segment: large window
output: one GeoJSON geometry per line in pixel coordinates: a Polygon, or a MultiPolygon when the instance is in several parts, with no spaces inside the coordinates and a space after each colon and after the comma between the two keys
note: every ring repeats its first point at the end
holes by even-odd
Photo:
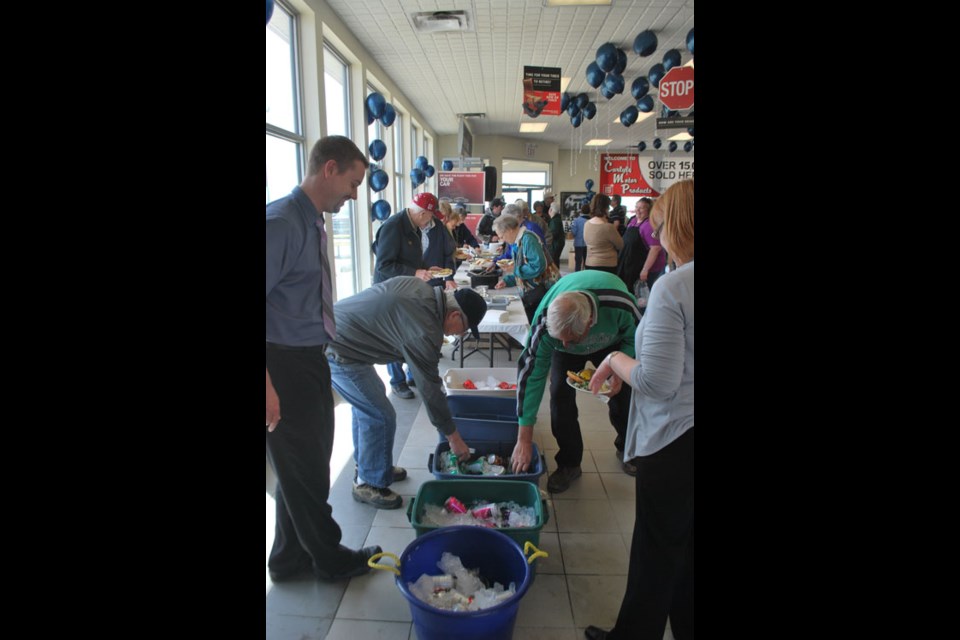
{"type": "Polygon", "coordinates": [[[395,210],[403,209],[407,204],[408,200],[404,195],[406,185],[409,178],[407,172],[404,171],[403,154],[403,116],[398,110],[396,119],[393,125],[394,166],[395,210]]]}
{"type": "MultiPolygon", "coordinates": [[[[356,210],[355,201],[349,199],[332,218],[334,253],[333,267],[336,283],[337,298],[341,299],[355,294],[358,290],[356,262],[356,234],[355,230],[356,210]]],[[[324,48],[324,77],[327,135],[343,135],[351,138],[349,78],[350,68],[334,50],[325,43],[324,48]]]]}
{"type": "Polygon", "coordinates": [[[299,63],[296,17],[278,2],[266,29],[266,203],[271,202],[285,196],[302,181],[304,170],[304,137],[302,133],[299,63]]]}

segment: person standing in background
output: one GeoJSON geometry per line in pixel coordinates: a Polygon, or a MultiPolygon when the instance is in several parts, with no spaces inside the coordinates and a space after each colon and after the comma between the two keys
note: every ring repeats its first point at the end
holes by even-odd
{"type": "Polygon", "coordinates": [[[560,209],[559,203],[554,202],[550,204],[548,212],[550,217],[549,228],[552,232],[549,250],[554,263],[559,267],[563,249],[566,241],[562,216],[560,209]]]}
{"type": "Polygon", "coordinates": [[[624,459],[632,458],[637,470],[635,485],[635,513],[626,590],[614,628],[608,632],[591,625],[584,630],[588,640],[660,640],[664,634],[668,616],[675,640],[694,639],[694,206],[694,180],[684,180],[671,185],[653,207],[651,219],[656,226],[654,233],[678,267],[662,277],[651,291],[646,311],[635,332],[635,357],[615,350],[606,357],[590,380],[590,388],[595,394],[609,377],[613,387],[626,383],[632,389],[624,459]]]}
{"type": "Polygon", "coordinates": [[[613,224],[621,236],[625,234],[626,216],[626,209],[621,203],[621,196],[617,194],[611,195],[611,208],[607,217],[609,222],[613,224]]]}
{"type": "Polygon", "coordinates": [[[584,226],[584,240],[587,246],[587,252],[585,264],[585,268],[605,271],[609,273],[616,274],[619,250],[623,248],[623,240],[612,224],[607,221],[607,214],[610,202],[610,198],[602,193],[593,197],[592,203],[591,218],[584,226]]]}
{"type": "Polygon", "coordinates": [[[477,227],[477,232],[481,237],[484,242],[494,242],[498,240],[493,231],[492,223],[501,213],[505,204],[503,198],[497,197],[490,201],[490,211],[485,213],[477,227]]]}
{"type": "Polygon", "coordinates": [[[330,264],[323,212],[334,214],[349,200],[355,200],[369,164],[364,154],[348,137],[330,136],[319,139],[310,152],[306,176],[290,195],[266,205],[266,452],[276,477],[276,532],[268,563],[271,580],[277,582],[294,579],[307,572],[322,580],[339,580],[368,573],[367,559],[382,551],[378,545],[355,551],[341,545],[342,532],[329,506],[330,466],[334,436],[334,407],[326,348],[336,337],[330,264]]]}
{"type": "Polygon", "coordinates": [[[584,269],[587,252],[587,246],[583,235],[584,226],[590,218],[590,205],[584,202],[580,208],[580,216],[573,220],[571,226],[571,230],[574,236],[575,264],[575,271],[580,271],[584,269]]]}
{"type": "Polygon", "coordinates": [[[664,272],[667,257],[655,233],[650,217],[657,204],[647,208],[645,216],[638,201],[636,218],[640,218],[638,230],[643,241],[649,249],[637,279],[645,283],[651,288],[656,281],[664,272]]]}

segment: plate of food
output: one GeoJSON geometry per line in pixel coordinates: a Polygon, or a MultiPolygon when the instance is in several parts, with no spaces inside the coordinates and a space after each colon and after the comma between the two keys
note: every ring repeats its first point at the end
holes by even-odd
{"type": "Polygon", "coordinates": [[[470,259],[474,256],[468,252],[462,249],[457,249],[455,252],[454,257],[459,260],[465,260],[470,259]]]}
{"type": "Polygon", "coordinates": [[[511,267],[515,264],[513,259],[503,259],[497,261],[497,265],[501,267],[502,268],[511,267]]]}
{"type": "MultiPolygon", "coordinates": [[[[567,371],[567,384],[578,391],[588,393],[593,395],[589,387],[592,376],[595,371],[593,368],[585,368],[579,372],[567,371]]],[[[608,381],[604,381],[598,394],[606,394],[610,392],[611,388],[608,381]]]]}
{"type": "Polygon", "coordinates": [[[430,268],[429,270],[431,274],[435,277],[445,277],[453,275],[453,270],[448,268],[430,268]]]}

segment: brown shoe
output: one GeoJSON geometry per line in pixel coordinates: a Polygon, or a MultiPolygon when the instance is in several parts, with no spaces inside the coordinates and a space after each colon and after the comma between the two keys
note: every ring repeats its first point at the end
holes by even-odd
{"type": "Polygon", "coordinates": [[[623,469],[626,474],[633,477],[636,477],[638,470],[635,462],[636,459],[631,460],[623,463],[623,469]]]}
{"type": "Polygon", "coordinates": [[[560,467],[548,477],[547,490],[552,493],[560,493],[566,491],[569,487],[571,481],[581,476],[582,472],[580,465],[573,467],[560,467]]]}
{"type": "Polygon", "coordinates": [[[352,494],[355,501],[366,503],[381,509],[396,509],[402,507],[402,497],[392,491],[388,488],[380,488],[365,484],[361,484],[353,486],[352,494]]]}

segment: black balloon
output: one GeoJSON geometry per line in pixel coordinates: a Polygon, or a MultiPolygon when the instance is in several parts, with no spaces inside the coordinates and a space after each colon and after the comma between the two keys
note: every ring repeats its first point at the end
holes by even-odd
{"type": "Polygon", "coordinates": [[[427,178],[431,178],[433,177],[435,173],[435,169],[433,165],[426,165],[428,166],[424,169],[424,173],[427,178]]]}
{"type": "Polygon", "coordinates": [[[634,98],[638,100],[648,93],[650,86],[649,82],[645,76],[638,76],[633,82],[631,86],[631,93],[634,98]]]}
{"type": "MultiPolygon", "coordinates": [[[[688,134],[695,137],[694,131],[694,127],[689,127],[687,130],[688,134]]],[[[709,139],[708,140],[709,142],[709,139]]]]}
{"type": "Polygon", "coordinates": [[[453,168],[453,162],[450,160],[444,160],[442,163],[442,170],[445,171],[451,171],[453,168]]]}
{"type": "Polygon", "coordinates": [[[681,64],[681,53],[675,49],[671,49],[665,53],[662,60],[665,71],[669,71],[672,68],[681,64]]]}
{"type": "Polygon", "coordinates": [[[653,145],[655,149],[660,149],[661,145],[661,139],[657,138],[653,141],[653,145]]]}
{"type": "Polygon", "coordinates": [[[596,104],[592,102],[588,102],[586,106],[582,110],[583,114],[588,120],[592,120],[596,114],[597,110],[596,104]]]}
{"type": "Polygon", "coordinates": [[[567,110],[568,115],[572,118],[577,115],[580,111],[580,107],[575,100],[571,100],[568,105],[567,110]]]}
{"type": "Polygon", "coordinates": [[[374,192],[379,192],[386,188],[389,182],[389,178],[387,173],[381,169],[374,171],[370,177],[369,182],[371,187],[374,192]]]}
{"type": "Polygon", "coordinates": [[[376,161],[382,160],[386,154],[387,148],[384,142],[379,139],[374,139],[369,146],[369,152],[372,158],[376,161]]]}
{"type": "Polygon", "coordinates": [[[671,141],[669,147],[668,147],[670,152],[675,152],[677,148],[677,144],[676,141],[671,141]]]}
{"type": "Polygon", "coordinates": [[[656,35],[651,30],[647,30],[637,35],[633,44],[633,49],[638,55],[646,57],[653,53],[656,49],[658,43],[656,35]]]}
{"type": "Polygon", "coordinates": [[[656,63],[649,71],[648,76],[650,83],[655,87],[659,87],[659,83],[665,74],[664,66],[660,63],[656,63]]]}
{"type": "Polygon", "coordinates": [[[601,85],[605,78],[605,74],[595,62],[591,62],[586,69],[586,80],[591,87],[596,88],[601,85]]]}
{"type": "Polygon", "coordinates": [[[372,113],[375,118],[379,118],[383,114],[383,110],[386,102],[383,96],[379,92],[374,92],[367,96],[366,101],[366,105],[370,113],[372,113]]]}
{"type": "Polygon", "coordinates": [[[693,149],[693,145],[691,141],[687,141],[684,145],[684,151],[689,152],[693,149]]]}
{"type": "Polygon", "coordinates": [[[600,92],[602,96],[608,99],[612,99],[616,95],[615,92],[611,91],[605,83],[600,88],[600,92]]]}
{"type": "Polygon", "coordinates": [[[638,117],[638,111],[636,106],[630,104],[620,115],[620,121],[624,126],[628,127],[635,123],[638,117]]]}
{"type": "Polygon", "coordinates": [[[639,151],[642,152],[646,149],[646,144],[644,141],[640,141],[637,146],[638,146],[639,151]]]}
{"type": "Polygon", "coordinates": [[[599,68],[604,72],[611,72],[616,66],[618,58],[617,53],[617,48],[611,43],[606,43],[598,48],[596,55],[596,62],[599,68]]]}
{"type": "Polygon", "coordinates": [[[391,104],[385,104],[382,115],[380,117],[382,124],[387,127],[391,126],[394,122],[396,118],[396,112],[394,108],[391,104]]]}
{"type": "Polygon", "coordinates": [[[593,195],[588,192],[591,192],[592,188],[594,185],[594,181],[591,179],[587,179],[585,182],[585,187],[588,193],[588,195],[593,195]]]}
{"type": "Polygon", "coordinates": [[[612,73],[607,75],[606,79],[604,81],[603,87],[613,94],[618,94],[623,93],[625,81],[622,75],[618,75],[612,73]]]}
{"type": "Polygon", "coordinates": [[[561,96],[561,111],[566,111],[568,105],[571,99],[570,93],[564,92],[561,96]]]}
{"type": "Polygon", "coordinates": [[[636,105],[639,111],[646,113],[648,113],[652,111],[654,107],[654,101],[651,95],[647,94],[638,100],[636,105]]]}
{"type": "Polygon", "coordinates": [[[616,74],[621,75],[625,69],[627,65],[627,59],[626,54],[623,50],[618,48],[617,51],[617,63],[614,70],[616,74]]]}
{"type": "Polygon", "coordinates": [[[577,104],[582,111],[589,102],[589,98],[586,93],[579,93],[576,97],[577,104]]]}
{"type": "Polygon", "coordinates": [[[583,114],[580,110],[576,114],[571,117],[571,122],[574,128],[576,128],[580,126],[583,120],[583,114]]]}
{"type": "Polygon", "coordinates": [[[695,29],[691,28],[686,37],[686,45],[691,54],[695,53],[694,52],[694,30],[695,29]]]}

